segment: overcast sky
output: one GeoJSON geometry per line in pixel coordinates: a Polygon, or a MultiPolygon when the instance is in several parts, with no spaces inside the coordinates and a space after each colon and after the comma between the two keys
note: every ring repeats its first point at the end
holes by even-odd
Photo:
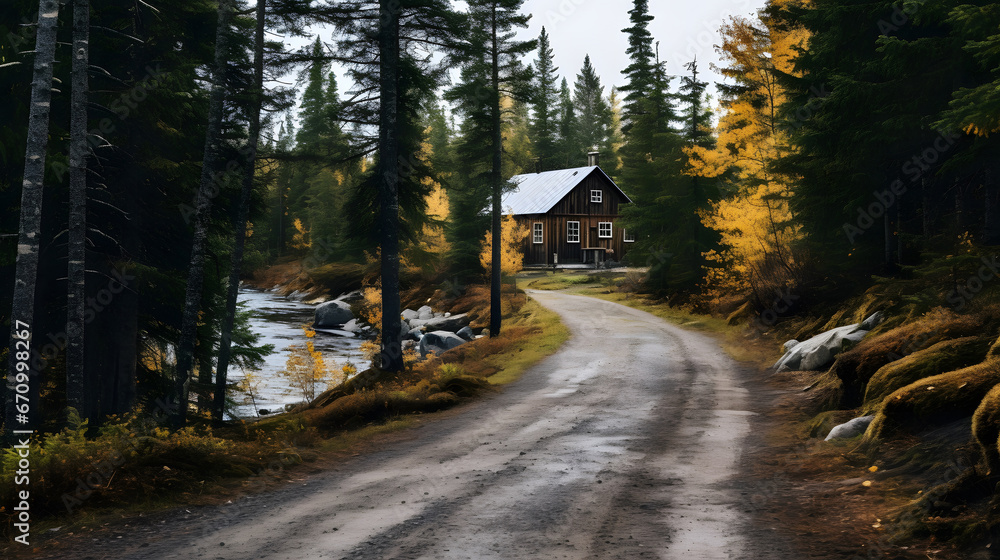
{"type": "MultiPolygon", "coordinates": [[[[633,0],[525,0],[521,11],[532,15],[528,29],[520,31],[520,39],[537,39],[543,25],[549,33],[558,73],[569,81],[571,87],[583,64],[585,55],[589,54],[607,95],[612,87],[625,85],[625,78],[621,72],[629,65],[627,36],[621,31],[630,25],[628,12],[633,6],[633,0]]],[[[718,31],[723,22],[735,15],[751,16],[764,5],[765,0],[649,0],[649,9],[654,18],[649,27],[655,41],[660,41],[660,58],[667,61],[667,72],[674,76],[685,74],[684,64],[697,58],[703,79],[712,84],[722,78],[711,70],[710,64],[719,62],[713,45],[720,43],[718,31]]],[[[342,68],[335,68],[341,93],[350,88],[342,68]]],[[[324,41],[330,42],[332,33],[325,29],[317,29],[324,41]]],[[[312,41],[306,38],[288,41],[296,47],[312,41]]],[[[524,63],[537,61],[537,53],[532,53],[524,63]]],[[[672,83],[672,90],[676,91],[677,81],[672,83]]]]}
{"type": "MultiPolygon", "coordinates": [[[[543,25],[549,33],[559,73],[567,78],[572,85],[583,63],[585,55],[589,54],[607,93],[612,85],[620,87],[626,83],[621,71],[629,65],[627,36],[620,30],[630,26],[628,11],[634,6],[632,0],[525,0],[522,11],[532,14],[530,28],[523,34],[537,38],[543,25]]],[[[710,71],[709,63],[719,63],[713,46],[719,42],[718,28],[733,15],[752,15],[765,4],[763,0],[649,0],[649,10],[654,19],[649,28],[654,40],[660,42],[660,58],[667,61],[668,72],[674,76],[686,73],[683,65],[697,57],[700,70],[707,81],[714,82],[720,78],[710,71]]]]}

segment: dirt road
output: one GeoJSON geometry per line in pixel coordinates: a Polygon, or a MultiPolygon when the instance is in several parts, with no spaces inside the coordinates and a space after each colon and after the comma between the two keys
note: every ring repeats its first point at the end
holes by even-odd
{"type": "Polygon", "coordinates": [[[81,557],[100,558],[314,559],[643,558],[678,559],[782,558],[775,550],[763,551],[749,528],[745,490],[734,481],[751,418],[745,373],[709,337],[677,328],[649,314],[599,300],[551,292],[533,292],[531,297],[559,313],[573,334],[566,346],[498,395],[465,408],[461,413],[420,426],[411,439],[354,459],[335,471],[315,475],[280,491],[239,500],[232,504],[162,522],[155,531],[139,531],[109,543],[98,543],[81,557]]]}

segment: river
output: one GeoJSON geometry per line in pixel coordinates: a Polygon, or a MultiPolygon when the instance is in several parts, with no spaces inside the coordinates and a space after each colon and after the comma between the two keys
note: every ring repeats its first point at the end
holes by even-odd
{"type": "MultiPolygon", "coordinates": [[[[284,410],[285,405],[300,403],[303,399],[301,392],[291,386],[288,379],[281,374],[291,353],[290,347],[296,345],[303,348],[308,340],[302,327],[313,324],[315,306],[288,300],[272,292],[241,288],[238,301],[255,312],[250,323],[253,331],[261,335],[260,344],[273,344],[275,352],[265,358],[265,362],[261,369],[253,374],[258,382],[253,401],[248,398],[235,410],[239,417],[255,417],[260,410],[275,412],[284,410]]],[[[359,349],[363,339],[317,333],[313,339],[314,347],[322,353],[327,368],[338,376],[341,368],[348,359],[359,367],[363,360],[359,349]]],[[[237,367],[230,376],[235,383],[245,376],[237,367]]],[[[326,388],[321,386],[317,394],[326,388]]],[[[238,401],[242,395],[236,395],[238,401]]]]}

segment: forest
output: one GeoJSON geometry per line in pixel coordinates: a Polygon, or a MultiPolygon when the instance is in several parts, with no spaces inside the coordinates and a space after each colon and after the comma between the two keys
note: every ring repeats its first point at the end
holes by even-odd
{"type": "Polygon", "coordinates": [[[486,240],[501,235],[500,197],[512,175],[587,165],[587,152],[600,151],[602,167],[632,200],[621,220],[637,238],[626,264],[643,270],[642,292],[700,313],[766,323],[821,312],[878,286],[924,280],[920,305],[968,305],[998,273],[989,248],[1000,243],[1000,161],[995,133],[1000,127],[1000,2],[771,0],[756,15],[731,17],[719,31],[719,98],[712,98],[698,60],[684,60],[685,75],[669,76],[650,30],[649,0],[630,2],[625,87],[605,87],[588,56],[578,70],[556,67],[549,35],[518,40],[530,17],[519,0],[482,0],[461,8],[446,0],[184,0],[8,0],[0,14],[0,89],[6,104],[0,128],[0,320],[12,336],[0,355],[8,370],[2,396],[6,440],[15,428],[59,432],[73,411],[96,426],[108,418],[171,403],[169,426],[179,430],[193,410],[223,422],[232,367],[253,365],[262,351],[235,299],[240,280],[276,261],[300,260],[308,269],[364,270],[367,285],[379,288],[382,339],[373,366],[390,372],[404,368],[398,333],[401,292],[414,285],[490,286],[490,335],[500,333],[501,243],[490,244],[493,267],[481,255],[486,240]],[[977,284],[965,280],[985,263],[988,271],[977,284]],[[334,67],[345,69],[350,83],[338,83],[334,67]]]}

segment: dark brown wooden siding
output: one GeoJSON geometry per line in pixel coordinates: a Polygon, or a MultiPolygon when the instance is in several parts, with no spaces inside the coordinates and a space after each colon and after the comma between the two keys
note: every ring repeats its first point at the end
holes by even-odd
{"type": "Polygon", "coordinates": [[[576,264],[584,262],[585,249],[598,247],[605,248],[605,258],[620,261],[631,244],[624,242],[624,232],[618,223],[620,205],[628,202],[603,175],[596,170],[561,200],[546,214],[516,216],[518,222],[527,227],[529,233],[524,243],[525,265],[553,265],[553,255],[557,253],[559,264],[576,264]],[[571,243],[567,241],[568,228],[567,223],[573,221],[580,223],[580,243],[571,243]],[[599,238],[599,222],[612,222],[612,238],[599,238]],[[533,243],[533,228],[535,223],[541,223],[543,228],[543,243],[533,243]],[[591,190],[602,190],[602,202],[591,203],[591,190]]]}

